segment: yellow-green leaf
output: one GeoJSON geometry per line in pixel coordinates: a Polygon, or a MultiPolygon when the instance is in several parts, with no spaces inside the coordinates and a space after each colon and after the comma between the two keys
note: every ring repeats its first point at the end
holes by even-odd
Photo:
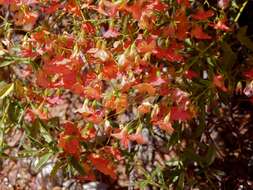
{"type": "Polygon", "coordinates": [[[9,95],[13,90],[14,88],[14,84],[12,83],[8,84],[4,84],[4,85],[0,87],[0,99],[2,99],[9,95]]]}

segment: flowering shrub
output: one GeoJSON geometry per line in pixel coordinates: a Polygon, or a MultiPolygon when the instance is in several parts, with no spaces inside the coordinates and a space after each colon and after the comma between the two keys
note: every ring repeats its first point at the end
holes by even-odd
{"type": "Polygon", "coordinates": [[[52,176],[60,168],[82,181],[93,181],[102,177],[109,177],[110,184],[115,184],[119,174],[118,166],[125,168],[125,175],[135,175],[134,183],[136,187],[143,188],[149,185],[163,189],[202,186],[197,183],[201,176],[214,186],[215,172],[210,170],[217,155],[217,145],[210,139],[203,141],[203,137],[212,138],[204,134],[209,129],[205,122],[206,116],[211,113],[220,114],[220,105],[228,103],[230,95],[241,90],[241,81],[247,81],[247,86],[243,91],[252,97],[252,71],[245,67],[236,66],[237,55],[232,44],[234,40],[247,51],[253,51],[252,43],[245,34],[247,28],[241,28],[236,34],[238,18],[246,4],[227,0],[220,0],[217,5],[207,1],[173,0],[65,0],[61,1],[35,0],[0,0],[0,6],[5,11],[1,17],[1,34],[3,38],[0,48],[1,62],[1,135],[0,139],[1,155],[9,147],[4,140],[9,128],[20,130],[25,134],[20,155],[25,156],[36,156],[40,158],[36,168],[40,169],[51,157],[57,157],[57,161],[52,171],[52,176]],[[162,157],[162,162],[153,164],[151,169],[146,170],[145,159],[140,158],[142,148],[156,145],[158,133],[160,139],[155,152],[162,157]],[[58,116],[54,108],[66,101],[78,101],[66,98],[66,93],[76,96],[83,104],[71,110],[73,115],[58,116]],[[19,73],[15,70],[19,66],[19,73]]]}

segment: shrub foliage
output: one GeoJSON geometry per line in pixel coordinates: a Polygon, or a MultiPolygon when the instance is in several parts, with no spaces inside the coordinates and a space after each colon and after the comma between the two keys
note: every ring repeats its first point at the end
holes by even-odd
{"type": "MultiPolygon", "coordinates": [[[[7,158],[6,150],[11,149],[6,140],[12,130],[21,130],[23,135],[20,141],[18,157],[29,156],[38,156],[37,170],[41,169],[49,159],[56,158],[56,162],[52,172],[54,176],[59,168],[81,181],[91,181],[106,179],[108,183],[115,185],[120,173],[119,167],[124,168],[124,175],[129,176],[130,185],[141,188],[149,186],[160,189],[183,189],[193,187],[202,187],[203,183],[211,187],[217,187],[217,181],[223,172],[212,168],[214,160],[220,157],[219,148],[212,136],[206,121],[207,115],[222,115],[222,108],[230,103],[232,94],[245,93],[248,97],[252,96],[252,86],[253,70],[249,68],[252,57],[248,56],[253,49],[253,43],[246,34],[247,27],[238,27],[238,19],[249,1],[237,1],[221,0],[217,1],[164,0],[8,0],[0,0],[1,13],[0,74],[1,121],[0,126],[0,155],[7,158]],[[70,104],[77,104],[67,113],[61,114],[59,107],[66,102],[70,104]],[[148,151],[155,153],[150,157],[146,155],[148,151]],[[160,162],[154,161],[159,156],[160,162]]],[[[247,98],[248,103],[253,102],[252,98],[247,98]]]]}

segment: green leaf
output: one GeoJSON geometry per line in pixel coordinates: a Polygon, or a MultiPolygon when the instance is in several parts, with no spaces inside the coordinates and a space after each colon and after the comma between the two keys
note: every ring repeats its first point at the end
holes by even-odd
{"type": "Polygon", "coordinates": [[[62,161],[59,161],[55,163],[50,173],[50,177],[55,177],[58,171],[64,164],[62,161]]]}
{"type": "Polygon", "coordinates": [[[194,161],[198,163],[202,168],[202,157],[197,154],[193,148],[194,147],[190,147],[190,146],[186,148],[182,155],[182,162],[183,160],[184,164],[188,164],[190,162],[194,162],[194,161]]]}
{"type": "Polygon", "coordinates": [[[231,69],[236,62],[236,55],[234,51],[233,51],[231,47],[228,43],[224,43],[222,46],[222,48],[224,55],[222,61],[222,63],[220,64],[223,69],[222,73],[227,72],[231,72],[231,69]]]}
{"type": "Polygon", "coordinates": [[[2,55],[6,54],[6,52],[2,50],[0,50],[0,56],[4,56],[2,55]]]}
{"type": "Polygon", "coordinates": [[[35,167],[35,170],[38,172],[44,165],[45,167],[46,162],[47,163],[51,156],[53,156],[53,152],[47,152],[42,156],[40,157],[38,162],[35,167]]]}
{"type": "Polygon", "coordinates": [[[184,182],[185,174],[183,170],[180,174],[178,181],[177,188],[177,190],[183,190],[184,188],[184,182]]]}
{"type": "Polygon", "coordinates": [[[215,66],[213,59],[211,57],[207,57],[206,59],[207,63],[213,67],[215,66]]]}
{"type": "Polygon", "coordinates": [[[51,135],[48,130],[49,130],[41,120],[37,118],[35,121],[34,126],[37,130],[37,132],[39,131],[41,136],[42,136],[47,143],[51,143],[53,140],[52,136],[51,135]]]}
{"type": "Polygon", "coordinates": [[[240,28],[236,36],[237,38],[240,42],[240,43],[252,51],[253,51],[253,43],[246,35],[247,30],[247,26],[240,28]]]}
{"type": "Polygon", "coordinates": [[[47,143],[49,143],[53,141],[53,139],[49,132],[43,127],[40,127],[40,130],[41,134],[47,143]]]}
{"type": "Polygon", "coordinates": [[[3,67],[7,66],[15,62],[16,61],[10,60],[11,61],[7,60],[0,63],[0,68],[3,67]]]}
{"type": "Polygon", "coordinates": [[[216,157],[216,150],[214,145],[210,145],[208,149],[207,153],[203,159],[202,163],[207,166],[210,166],[214,161],[216,157]]]}
{"type": "Polygon", "coordinates": [[[74,169],[78,171],[81,175],[85,175],[85,172],[83,167],[80,162],[73,157],[69,157],[69,160],[74,169]]]}
{"type": "Polygon", "coordinates": [[[21,108],[19,104],[15,102],[11,102],[8,108],[8,116],[10,120],[10,121],[15,122],[17,122],[18,121],[22,110],[21,109],[21,108]]]}
{"type": "Polygon", "coordinates": [[[9,83],[11,84],[4,84],[4,85],[0,87],[0,99],[2,99],[9,95],[13,90],[14,88],[14,83],[9,83]]]}
{"type": "Polygon", "coordinates": [[[39,155],[39,151],[37,151],[33,149],[26,149],[22,150],[18,152],[18,156],[19,158],[28,157],[28,156],[31,157],[39,155]]]}

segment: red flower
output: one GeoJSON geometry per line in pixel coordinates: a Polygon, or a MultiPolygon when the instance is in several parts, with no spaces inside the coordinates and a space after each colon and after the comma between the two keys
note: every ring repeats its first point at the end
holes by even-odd
{"type": "Polygon", "coordinates": [[[123,158],[119,149],[115,147],[108,146],[104,146],[102,150],[107,154],[111,154],[113,157],[114,158],[115,158],[119,161],[123,159],[123,158]]]}
{"type": "Polygon", "coordinates": [[[148,10],[152,10],[159,11],[159,12],[166,11],[168,9],[168,5],[164,3],[163,3],[159,0],[152,0],[151,3],[146,6],[146,7],[148,10]]]}
{"type": "Polygon", "coordinates": [[[80,155],[80,145],[79,140],[72,136],[71,136],[60,134],[59,143],[58,142],[59,147],[63,148],[64,152],[75,157],[75,158],[79,159],[80,155]]]}
{"type": "MultiPolygon", "coordinates": [[[[176,36],[178,40],[182,41],[186,39],[188,35],[189,24],[188,20],[186,16],[186,12],[184,7],[180,8],[182,9],[179,9],[176,11],[175,20],[177,23],[176,29],[177,28],[176,32],[176,36]]],[[[187,1],[189,0],[184,0],[187,1]]]]}
{"type": "Polygon", "coordinates": [[[213,23],[208,24],[213,27],[213,28],[217,30],[221,30],[226,32],[230,30],[228,26],[225,24],[226,20],[227,19],[222,19],[218,20],[218,22],[213,24],[213,23]]]}
{"type": "Polygon", "coordinates": [[[57,2],[53,2],[47,7],[41,7],[42,12],[46,14],[51,14],[56,12],[61,6],[61,4],[57,2]]]}
{"type": "Polygon", "coordinates": [[[142,39],[142,37],[140,37],[140,38],[136,40],[137,48],[138,52],[142,53],[153,52],[154,49],[155,51],[156,45],[156,41],[154,37],[149,37],[146,39],[142,39]]]}
{"type": "Polygon", "coordinates": [[[211,36],[210,36],[204,32],[201,26],[195,26],[192,30],[191,32],[192,36],[196,38],[197,39],[202,40],[206,40],[211,39],[211,36]]]}
{"type": "Polygon", "coordinates": [[[125,9],[132,14],[132,17],[137,20],[140,20],[141,17],[143,12],[145,9],[145,4],[144,6],[145,1],[143,0],[139,0],[137,1],[133,4],[129,6],[126,6],[125,9]]]}
{"type": "Polygon", "coordinates": [[[75,179],[82,181],[95,181],[96,179],[96,177],[92,169],[92,168],[91,164],[89,164],[85,162],[83,164],[83,168],[85,172],[86,175],[84,176],[76,176],[75,179]]]}
{"type": "Polygon", "coordinates": [[[99,124],[103,121],[104,113],[103,111],[97,110],[96,111],[90,110],[90,112],[84,112],[82,113],[83,117],[86,121],[91,122],[95,124],[99,124]]]}
{"type": "Polygon", "coordinates": [[[50,88],[52,86],[50,81],[48,80],[48,76],[41,70],[37,72],[36,75],[36,83],[37,85],[42,87],[45,88],[50,88]]]}
{"type": "Polygon", "coordinates": [[[164,58],[171,62],[181,62],[183,61],[183,57],[178,53],[176,52],[176,48],[171,47],[166,49],[158,48],[157,48],[153,51],[156,56],[161,59],[164,58]]]}
{"type": "Polygon", "coordinates": [[[200,77],[198,76],[200,75],[196,72],[191,70],[189,70],[185,72],[184,75],[185,77],[191,80],[194,78],[200,77]]]}
{"type": "Polygon", "coordinates": [[[194,15],[191,16],[195,19],[198,20],[205,20],[213,16],[214,16],[214,12],[211,10],[206,11],[202,9],[198,10],[194,15]]]}
{"type": "Polygon", "coordinates": [[[220,89],[225,92],[229,91],[228,90],[225,86],[224,84],[224,80],[223,76],[219,75],[215,75],[217,76],[214,76],[213,80],[213,84],[220,89]]]}
{"type": "Polygon", "coordinates": [[[104,78],[108,80],[113,79],[115,79],[117,77],[118,69],[117,64],[112,61],[107,61],[109,62],[105,62],[103,67],[102,71],[104,78]]]}
{"type": "Polygon", "coordinates": [[[38,56],[40,54],[38,53],[33,51],[32,48],[25,48],[21,50],[20,54],[24,57],[34,58],[38,56]]]}
{"type": "Polygon", "coordinates": [[[89,86],[85,88],[84,92],[84,96],[90,99],[100,100],[101,98],[101,91],[99,87],[98,86],[94,86],[94,87],[89,86]]]}
{"type": "Polygon", "coordinates": [[[189,0],[177,0],[177,3],[181,5],[185,5],[188,9],[190,7],[190,3],[189,0]]]}
{"type": "Polygon", "coordinates": [[[252,78],[253,80],[253,69],[251,69],[249,70],[244,72],[243,75],[247,78],[251,80],[252,78]]]}
{"type": "Polygon", "coordinates": [[[87,34],[91,34],[92,35],[96,33],[96,29],[90,22],[86,22],[82,24],[82,28],[85,32],[87,34]]]}
{"type": "Polygon", "coordinates": [[[176,121],[174,120],[179,121],[177,120],[185,121],[191,119],[192,117],[189,111],[187,110],[185,110],[179,107],[174,106],[171,108],[170,115],[170,120],[172,121],[176,121]]]}

